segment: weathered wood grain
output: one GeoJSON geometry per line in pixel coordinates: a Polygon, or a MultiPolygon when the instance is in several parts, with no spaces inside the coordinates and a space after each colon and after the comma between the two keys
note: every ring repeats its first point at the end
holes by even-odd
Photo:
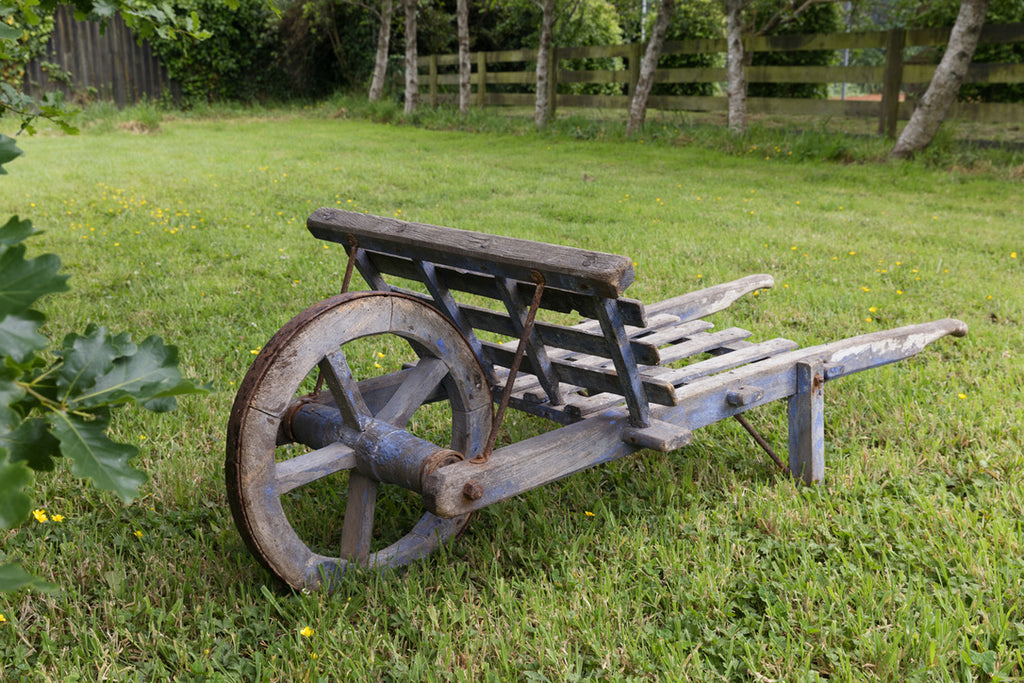
{"type": "MultiPolygon", "coordinates": [[[[449,290],[467,293],[491,299],[497,298],[494,276],[435,265],[433,271],[438,283],[449,290]]],[[[589,317],[595,317],[594,297],[546,285],[540,308],[561,313],[577,313],[589,317]]],[[[379,253],[367,253],[359,252],[380,272],[411,280],[422,282],[420,270],[412,260],[379,253]]],[[[622,315],[627,324],[642,327],[647,325],[643,303],[633,299],[620,296],[617,300],[622,315]]],[[[532,282],[524,282],[519,285],[520,302],[527,306],[533,298],[535,287],[532,282]]],[[[391,287],[395,291],[422,297],[421,294],[398,288],[391,287]]],[[[387,291],[387,287],[371,285],[372,288],[387,291]]]]}
{"type": "Polygon", "coordinates": [[[635,278],[632,261],[627,257],[482,233],[409,222],[328,208],[320,208],[306,220],[310,232],[318,238],[348,245],[352,238],[363,248],[452,267],[506,277],[526,282],[532,281],[532,272],[539,272],[550,286],[591,295],[613,298],[620,296],[635,278]]]}

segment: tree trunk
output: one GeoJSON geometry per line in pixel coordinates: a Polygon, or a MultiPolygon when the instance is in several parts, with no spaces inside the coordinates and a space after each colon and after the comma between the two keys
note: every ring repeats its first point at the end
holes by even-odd
{"type": "Polygon", "coordinates": [[[369,101],[377,101],[381,99],[383,92],[386,75],[391,31],[392,9],[393,5],[392,0],[382,0],[374,68],[369,94],[369,101]]]}
{"type": "Polygon", "coordinates": [[[727,65],[728,125],[731,132],[741,135],[747,131],[747,85],[745,77],[745,58],[742,40],[742,16],[743,0],[726,0],[727,22],[727,65]]]}
{"type": "Polygon", "coordinates": [[[890,155],[901,158],[907,158],[927,147],[933,140],[957,96],[973,57],[983,26],[988,0],[962,0],[958,16],[951,33],[946,50],[923,97],[897,141],[890,155]]]}
{"type": "Polygon", "coordinates": [[[549,110],[549,78],[550,54],[552,39],[554,19],[554,0],[543,0],[543,12],[536,71],[536,95],[534,120],[538,130],[543,128],[547,125],[549,110]]]}
{"type": "Polygon", "coordinates": [[[648,100],[653,86],[655,73],[664,41],[670,22],[671,16],[675,9],[674,0],[661,0],[651,38],[641,65],[640,72],[635,91],[632,97],[627,127],[627,135],[631,136],[637,133],[643,126],[646,116],[648,100]]]}
{"type": "Polygon", "coordinates": [[[466,116],[469,112],[471,96],[471,73],[469,23],[469,0],[457,0],[457,21],[458,43],[459,75],[459,111],[461,116],[466,116]]]}
{"type": "Polygon", "coordinates": [[[405,94],[404,113],[408,115],[414,112],[418,104],[419,96],[418,62],[417,51],[417,29],[416,24],[417,0],[404,0],[405,21],[405,94]]]}

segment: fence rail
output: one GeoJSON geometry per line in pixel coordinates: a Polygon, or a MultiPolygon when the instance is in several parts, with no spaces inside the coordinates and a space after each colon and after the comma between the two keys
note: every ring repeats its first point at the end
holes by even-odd
{"type": "MultiPolygon", "coordinates": [[[[907,62],[906,53],[914,48],[943,46],[949,41],[950,28],[752,37],[744,39],[745,52],[835,51],[873,49],[884,51],[885,63],[877,66],[747,66],[747,83],[865,84],[880,88],[881,102],[800,98],[748,98],[748,109],[751,113],[879,118],[879,131],[894,135],[897,120],[908,120],[914,108],[913,98],[906,98],[906,86],[930,83],[936,65],[907,62]]],[[[551,77],[555,84],[586,83],[619,86],[620,94],[592,95],[561,93],[550,99],[552,115],[557,106],[610,108],[628,108],[639,76],[639,67],[646,45],[635,43],[627,45],[554,48],[554,65],[570,59],[619,58],[623,68],[586,70],[552,69],[551,77]]],[[[478,106],[533,106],[535,96],[527,92],[499,92],[488,86],[533,85],[537,50],[520,50],[472,53],[474,102],[478,106]]],[[[458,55],[428,55],[419,62],[427,77],[420,82],[432,106],[454,99],[458,84],[458,55]]],[[[951,115],[961,120],[1000,123],[1024,122],[1024,103],[958,102],[951,115]]],[[[1024,83],[1024,64],[975,63],[970,66],[965,84],[1024,83]]],[[[676,84],[725,83],[725,67],[661,68],[655,73],[655,82],[676,84]]],[[[655,108],[695,111],[725,111],[728,105],[724,96],[683,96],[653,95],[648,105],[655,108]]],[[[666,41],[661,55],[724,55],[727,49],[725,39],[666,41]]],[[[1024,23],[984,26],[979,44],[1024,42],[1024,23]]]]}
{"type": "Polygon", "coordinates": [[[102,32],[98,22],[76,20],[67,6],[61,4],[55,11],[53,33],[43,55],[27,64],[24,88],[27,93],[38,96],[46,92],[58,90],[63,92],[66,98],[84,97],[113,101],[120,107],[145,97],[160,98],[166,90],[175,93],[176,87],[147,44],[139,45],[118,14],[111,18],[102,32]]]}

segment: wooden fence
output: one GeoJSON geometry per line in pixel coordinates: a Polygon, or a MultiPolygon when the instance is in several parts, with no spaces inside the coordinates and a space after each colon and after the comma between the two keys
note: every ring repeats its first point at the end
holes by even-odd
{"type": "MultiPolygon", "coordinates": [[[[747,98],[750,113],[844,117],[879,118],[880,131],[894,135],[897,119],[908,120],[913,108],[913,98],[900,97],[908,85],[929,83],[936,65],[909,63],[904,56],[914,48],[946,45],[950,28],[831,34],[792,35],[748,38],[743,43],[748,52],[834,51],[875,49],[885,51],[883,66],[748,66],[746,72],[747,83],[865,84],[881,91],[881,102],[825,99],[747,98]]],[[[556,48],[552,64],[561,64],[563,60],[617,58],[624,68],[586,71],[551,69],[553,85],[573,83],[617,84],[621,95],[584,95],[560,93],[550,99],[552,115],[556,106],[610,108],[628,108],[639,74],[639,67],[646,45],[635,43],[627,45],[556,48]]],[[[534,94],[487,91],[489,86],[530,85],[535,82],[536,49],[471,53],[475,106],[533,106],[534,94]]],[[[421,85],[432,106],[453,99],[458,87],[457,55],[432,55],[421,58],[421,85]]],[[[1002,123],[1024,122],[1024,103],[992,103],[958,102],[951,116],[963,120],[1002,123]]],[[[975,63],[971,66],[965,83],[1024,83],[1024,64],[975,63]]],[[[650,96],[650,108],[695,111],[727,111],[725,95],[711,96],[650,96]]],[[[725,67],[657,69],[655,83],[719,83],[724,94],[725,67]]],[[[662,55],[722,55],[718,61],[724,64],[725,39],[672,41],[665,44],[662,55]]],[[[984,26],[980,43],[1024,43],[1024,23],[984,26]]]]}
{"type": "Polygon", "coordinates": [[[43,55],[31,62],[26,68],[25,91],[37,97],[48,91],[61,90],[67,98],[83,97],[112,101],[121,106],[135,102],[144,97],[159,98],[167,91],[175,92],[176,88],[147,43],[140,45],[119,16],[114,16],[101,34],[99,22],[76,21],[67,6],[60,5],[54,13],[54,31],[43,55]]]}

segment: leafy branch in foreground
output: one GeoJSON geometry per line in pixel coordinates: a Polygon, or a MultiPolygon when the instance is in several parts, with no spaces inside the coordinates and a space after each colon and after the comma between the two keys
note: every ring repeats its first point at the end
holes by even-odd
{"type": "MultiPolygon", "coordinates": [[[[60,259],[51,253],[27,259],[24,241],[36,232],[29,221],[13,217],[0,230],[0,528],[11,528],[27,520],[33,505],[27,492],[36,471],[53,471],[59,458],[67,458],[74,475],[91,481],[96,487],[113,492],[126,502],[134,498],[147,476],[130,465],[138,450],[132,445],[116,442],[107,435],[113,409],[131,403],[156,412],[173,411],[178,396],[206,391],[183,377],[177,366],[177,350],[154,335],[135,345],[128,334],[112,334],[104,327],[90,324],[83,334],[67,334],[60,346],[47,355],[52,342],[40,331],[46,316],[31,307],[43,296],[68,290],[67,277],[60,274],[60,259]]],[[[0,592],[28,586],[46,587],[15,564],[0,565],[0,592]]]]}

